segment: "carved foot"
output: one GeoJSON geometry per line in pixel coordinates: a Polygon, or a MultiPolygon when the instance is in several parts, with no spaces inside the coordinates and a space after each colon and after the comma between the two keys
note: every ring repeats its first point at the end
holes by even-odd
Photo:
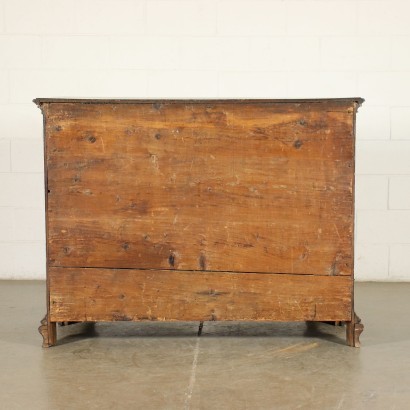
{"type": "Polygon", "coordinates": [[[361,319],[354,312],[354,320],[350,322],[346,322],[346,340],[348,345],[354,347],[360,347],[360,342],[359,338],[364,329],[364,325],[361,323],[361,319]]]}
{"type": "Polygon", "coordinates": [[[42,347],[46,348],[55,345],[56,341],[56,323],[50,322],[48,320],[47,313],[44,318],[41,320],[41,324],[38,329],[39,333],[41,334],[43,338],[43,342],[42,347]]]}

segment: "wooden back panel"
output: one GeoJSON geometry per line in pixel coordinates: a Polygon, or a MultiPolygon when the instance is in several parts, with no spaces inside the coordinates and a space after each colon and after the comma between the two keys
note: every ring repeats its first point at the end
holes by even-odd
{"type": "Polygon", "coordinates": [[[195,103],[184,101],[127,103],[78,103],[64,102],[44,103],[47,184],[48,266],[109,268],[168,269],[190,271],[261,272],[325,275],[351,275],[353,262],[354,120],[356,101],[327,101],[318,102],[242,102],[212,101],[195,103]]]}

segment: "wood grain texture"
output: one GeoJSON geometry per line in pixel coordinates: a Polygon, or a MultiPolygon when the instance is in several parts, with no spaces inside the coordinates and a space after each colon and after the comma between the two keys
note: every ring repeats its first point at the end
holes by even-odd
{"type": "Polygon", "coordinates": [[[300,321],[351,320],[351,292],[352,282],[349,277],[275,274],[258,274],[215,272],[201,272],[146,270],[75,268],[58,268],[54,267],[49,269],[50,285],[52,289],[50,304],[51,321],[78,321],[159,320],[163,321],[182,320],[249,320],[300,321]]]}
{"type": "Polygon", "coordinates": [[[172,102],[130,104],[74,104],[65,102],[43,103],[43,110],[46,117],[46,141],[48,184],[48,254],[49,266],[170,269],[178,270],[313,274],[335,276],[352,275],[354,140],[353,120],[356,101],[329,101],[317,103],[256,103],[204,102],[200,103],[172,102]]]}

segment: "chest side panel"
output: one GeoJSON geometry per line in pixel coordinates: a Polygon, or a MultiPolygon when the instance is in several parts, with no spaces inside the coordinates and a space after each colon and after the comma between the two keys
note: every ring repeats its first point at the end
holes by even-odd
{"type": "Polygon", "coordinates": [[[239,104],[219,103],[181,104],[95,104],[67,103],[51,104],[46,107],[46,147],[48,182],[48,254],[50,266],[128,268],[290,273],[324,275],[352,275],[353,184],[354,166],[353,103],[299,104],[239,104]]]}

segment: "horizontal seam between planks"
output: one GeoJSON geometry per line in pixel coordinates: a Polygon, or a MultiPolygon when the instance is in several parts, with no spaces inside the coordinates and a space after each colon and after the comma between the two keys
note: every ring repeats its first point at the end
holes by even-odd
{"type": "Polygon", "coordinates": [[[327,277],[343,277],[347,278],[352,276],[352,274],[335,275],[325,274],[312,274],[302,273],[280,272],[271,272],[249,271],[241,271],[219,270],[179,269],[157,268],[144,268],[122,267],[105,267],[83,266],[56,266],[50,265],[49,268],[66,269],[93,269],[116,270],[128,270],[151,271],[158,271],[181,272],[188,272],[211,273],[245,274],[280,275],[291,275],[304,276],[327,277]]]}

